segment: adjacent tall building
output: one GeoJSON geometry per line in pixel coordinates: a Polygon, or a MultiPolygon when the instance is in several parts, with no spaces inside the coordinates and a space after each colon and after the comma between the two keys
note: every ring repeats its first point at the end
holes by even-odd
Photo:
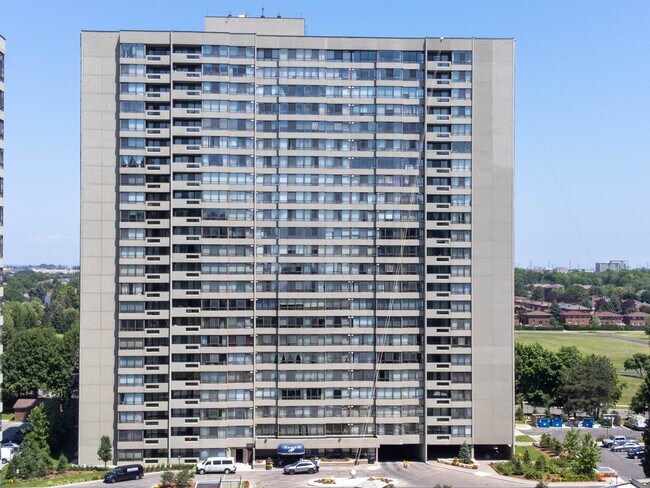
{"type": "MultiPolygon", "coordinates": [[[[0,278],[3,273],[3,240],[4,234],[3,230],[4,210],[4,118],[4,68],[5,46],[5,38],[0,35],[0,278]]],[[[0,336],[2,335],[3,323],[2,305],[3,297],[3,289],[1,281],[0,283],[0,336]]],[[[0,366],[0,385],[3,385],[3,376],[2,369],[0,366]]],[[[3,351],[2,343],[0,343],[0,365],[3,351]]],[[[0,410],[2,407],[2,399],[0,393],[0,410]]]]}
{"type": "Polygon", "coordinates": [[[303,443],[308,455],[399,456],[430,458],[470,443],[479,455],[496,447],[506,456],[513,441],[513,39],[306,37],[303,19],[207,17],[205,32],[86,32],[82,33],[81,168],[81,339],[79,461],[93,464],[101,435],[110,435],[116,446],[116,462],[192,462],[208,456],[231,455],[242,461],[273,455],[281,443],[303,443]]]}

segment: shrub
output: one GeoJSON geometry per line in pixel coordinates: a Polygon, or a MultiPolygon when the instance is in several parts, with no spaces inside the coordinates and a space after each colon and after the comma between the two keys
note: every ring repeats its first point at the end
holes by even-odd
{"type": "Polygon", "coordinates": [[[69,464],[68,460],[64,454],[61,454],[57,461],[57,464],[56,469],[59,474],[63,473],[69,469],[69,464]]]}
{"type": "Polygon", "coordinates": [[[183,488],[189,486],[192,479],[194,475],[190,468],[185,468],[177,473],[174,480],[177,486],[178,487],[183,488]]]}
{"type": "Polygon", "coordinates": [[[526,465],[530,465],[532,460],[531,459],[531,455],[529,449],[526,449],[523,454],[523,463],[526,465]]]}
{"type": "Polygon", "coordinates": [[[550,449],[554,454],[558,456],[561,454],[562,450],[562,442],[555,438],[552,438],[549,444],[550,449]]]}
{"type": "Polygon", "coordinates": [[[549,447],[551,438],[549,434],[545,433],[541,435],[540,442],[539,444],[541,448],[548,449],[549,447]]]}
{"type": "Polygon", "coordinates": [[[171,471],[164,471],[161,475],[160,481],[163,486],[168,486],[175,482],[174,481],[175,477],[173,472],[171,471]]]}

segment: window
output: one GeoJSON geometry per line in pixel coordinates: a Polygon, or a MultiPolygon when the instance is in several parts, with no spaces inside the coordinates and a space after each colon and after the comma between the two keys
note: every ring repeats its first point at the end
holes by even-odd
{"type": "Polygon", "coordinates": [[[143,131],[145,127],[143,119],[120,119],[120,131],[143,131]]]}
{"type": "Polygon", "coordinates": [[[120,93],[127,95],[140,95],[144,94],[144,83],[120,83],[120,93]]]}
{"type": "Polygon", "coordinates": [[[120,64],[120,75],[123,77],[131,77],[144,76],[145,72],[145,66],[141,64],[120,64]]]}
{"type": "Polygon", "coordinates": [[[144,44],[138,44],[124,43],[120,45],[120,56],[123,58],[145,58],[145,48],[144,44]]]}
{"type": "Polygon", "coordinates": [[[136,138],[130,137],[128,138],[120,138],[120,147],[123,149],[143,149],[145,146],[145,142],[144,138],[136,138]]]}
{"type": "Polygon", "coordinates": [[[142,405],[144,402],[144,395],[141,393],[121,393],[119,396],[119,403],[122,405],[142,405]]]}
{"type": "Polygon", "coordinates": [[[452,63],[457,64],[472,64],[472,51],[452,51],[452,63]]]}
{"type": "Polygon", "coordinates": [[[145,105],[144,101],[121,101],[120,104],[120,111],[124,113],[143,113],[145,110],[145,105]]]}

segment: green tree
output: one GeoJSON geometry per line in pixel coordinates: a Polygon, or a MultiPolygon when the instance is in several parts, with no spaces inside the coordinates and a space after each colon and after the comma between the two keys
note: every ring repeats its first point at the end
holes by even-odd
{"type": "Polygon", "coordinates": [[[630,402],[630,409],[635,413],[640,414],[644,414],[650,410],[650,366],[648,366],[642,382],[633,396],[630,402]]]}
{"type": "Polygon", "coordinates": [[[645,377],[647,370],[650,366],[650,354],[639,353],[635,353],[632,357],[625,360],[624,365],[624,370],[632,371],[636,372],[639,377],[645,377]]]}
{"type": "Polygon", "coordinates": [[[562,310],[558,304],[557,301],[554,300],[549,308],[549,313],[558,321],[559,321],[562,310]]]}
{"type": "Polygon", "coordinates": [[[563,371],[565,371],[572,368],[576,365],[583,359],[583,355],[576,346],[562,346],[556,353],[557,356],[562,366],[563,371]]]}
{"type": "Polygon", "coordinates": [[[595,330],[601,328],[601,322],[598,316],[594,315],[590,318],[589,327],[590,328],[595,330]]]}
{"type": "Polygon", "coordinates": [[[570,461],[576,459],[580,451],[581,446],[580,441],[580,433],[577,429],[571,428],[566,434],[564,439],[562,443],[562,447],[567,456],[570,461]]]}
{"type": "Polygon", "coordinates": [[[543,288],[539,287],[533,287],[531,295],[531,299],[537,301],[544,301],[545,296],[543,288]]]}
{"type": "Polygon", "coordinates": [[[50,450],[48,441],[49,435],[49,422],[45,413],[44,404],[42,403],[33,408],[28,417],[29,426],[25,435],[25,440],[30,439],[35,446],[49,454],[50,450]]]}
{"type": "Polygon", "coordinates": [[[7,469],[7,478],[31,479],[44,477],[50,473],[52,469],[52,463],[47,451],[39,447],[34,440],[26,436],[25,439],[21,445],[20,454],[13,457],[7,469]]]}
{"type": "Polygon", "coordinates": [[[644,456],[642,460],[642,466],[644,473],[645,477],[650,477],[650,422],[646,421],[646,426],[643,432],[642,437],[645,445],[644,450],[644,456]]]}
{"type": "Polygon", "coordinates": [[[40,390],[58,395],[66,389],[68,379],[66,374],[67,368],[63,362],[60,354],[59,339],[52,328],[34,328],[18,332],[5,351],[2,358],[4,374],[4,389],[6,393],[19,397],[37,397],[40,390]]]}
{"type": "Polygon", "coordinates": [[[515,385],[516,393],[520,395],[527,401],[539,405],[546,404],[555,397],[555,393],[559,385],[562,372],[562,366],[557,355],[538,344],[525,345],[521,344],[515,344],[515,385]]]}
{"type": "Polygon", "coordinates": [[[107,462],[113,458],[113,449],[110,437],[106,435],[103,435],[100,440],[100,444],[97,451],[98,459],[104,462],[106,469],[107,462]]]}
{"type": "Polygon", "coordinates": [[[578,472],[584,474],[592,474],[598,463],[601,457],[600,449],[589,433],[586,433],[581,440],[579,452],[573,464],[574,468],[578,472]]]}
{"type": "Polygon", "coordinates": [[[616,403],[620,398],[623,386],[619,380],[617,372],[610,359],[604,356],[597,356],[592,354],[583,358],[579,363],[572,368],[565,371],[562,377],[562,384],[558,390],[558,403],[566,413],[572,414],[583,411],[592,416],[598,418],[601,411],[616,403]]]}
{"type": "Polygon", "coordinates": [[[460,448],[458,457],[461,463],[468,464],[472,464],[471,451],[469,447],[466,442],[463,442],[463,443],[460,448]]]}

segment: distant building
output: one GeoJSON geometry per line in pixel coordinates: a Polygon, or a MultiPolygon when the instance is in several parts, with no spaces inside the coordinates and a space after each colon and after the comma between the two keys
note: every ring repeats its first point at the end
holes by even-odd
{"type": "Polygon", "coordinates": [[[598,317],[602,325],[623,325],[623,316],[612,312],[604,311],[606,312],[599,312],[594,315],[598,317]]]}
{"type": "Polygon", "coordinates": [[[559,289],[564,288],[564,285],[560,284],[554,284],[543,283],[539,284],[534,284],[531,286],[544,289],[559,289]]]}
{"type": "Polygon", "coordinates": [[[39,405],[43,401],[41,399],[27,398],[23,398],[16,401],[13,407],[15,421],[20,422],[26,421],[29,415],[34,408],[39,405]]]}
{"type": "Polygon", "coordinates": [[[520,297],[515,297],[515,305],[520,306],[528,310],[535,311],[548,311],[550,308],[551,302],[539,301],[531,300],[520,297]]]}
{"type": "Polygon", "coordinates": [[[565,302],[559,302],[558,305],[562,311],[585,311],[590,312],[591,308],[580,305],[567,303],[565,302]]]}
{"type": "Polygon", "coordinates": [[[595,272],[615,271],[619,271],[623,270],[628,269],[627,261],[621,260],[611,260],[607,263],[595,263],[595,272]]]}
{"type": "Polygon", "coordinates": [[[628,314],[623,317],[623,321],[626,325],[635,326],[645,326],[645,321],[647,314],[640,312],[634,312],[628,314]]]}
{"type": "Polygon", "coordinates": [[[569,311],[563,311],[560,315],[560,323],[568,325],[582,325],[586,326],[590,324],[591,315],[589,312],[577,310],[571,310],[569,311]]]}
{"type": "Polygon", "coordinates": [[[548,313],[539,311],[528,312],[525,316],[525,321],[527,325],[542,326],[546,326],[550,325],[550,320],[552,315],[548,313]]]}

